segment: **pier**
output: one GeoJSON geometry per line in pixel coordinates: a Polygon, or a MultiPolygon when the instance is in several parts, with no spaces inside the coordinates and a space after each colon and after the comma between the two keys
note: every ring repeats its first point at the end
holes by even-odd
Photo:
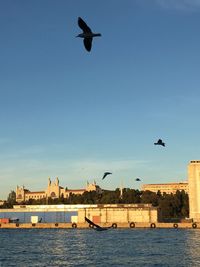
{"type": "Polygon", "coordinates": [[[102,227],[108,227],[124,229],[145,228],[159,228],[192,229],[200,228],[200,223],[189,220],[178,222],[162,222],[158,215],[158,209],[149,204],[115,204],[93,205],[78,204],[74,205],[16,205],[13,209],[1,210],[0,213],[0,229],[35,229],[33,228],[42,229],[56,228],[61,229],[86,229],[94,227],[85,221],[85,216],[96,224],[102,227]]]}
{"type": "MultiPolygon", "coordinates": [[[[155,223],[136,223],[132,222],[128,223],[114,223],[116,222],[107,224],[109,223],[100,224],[100,226],[104,227],[108,227],[112,226],[113,229],[119,228],[122,229],[129,229],[127,228],[136,229],[142,229],[149,228],[160,229],[164,228],[185,229],[200,229],[200,223],[163,223],[159,222],[155,223]]],[[[35,223],[37,224],[31,223],[1,223],[0,225],[0,229],[49,229],[51,228],[56,229],[54,228],[61,229],[89,229],[92,227],[86,223],[35,223]]]]}

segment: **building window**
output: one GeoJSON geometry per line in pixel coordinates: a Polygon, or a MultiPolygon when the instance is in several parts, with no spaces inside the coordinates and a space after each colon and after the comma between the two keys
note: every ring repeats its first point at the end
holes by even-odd
{"type": "Polygon", "coordinates": [[[50,196],[52,197],[50,198],[56,198],[56,196],[55,192],[52,192],[50,196]]]}

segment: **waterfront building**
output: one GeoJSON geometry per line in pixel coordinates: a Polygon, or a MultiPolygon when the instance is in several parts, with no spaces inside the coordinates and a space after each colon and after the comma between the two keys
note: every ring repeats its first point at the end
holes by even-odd
{"type": "Polygon", "coordinates": [[[188,166],[188,173],[189,191],[189,214],[190,218],[197,222],[200,221],[200,160],[191,160],[188,166]]]}
{"type": "Polygon", "coordinates": [[[101,193],[101,188],[97,185],[95,181],[92,183],[87,182],[86,187],[87,188],[81,189],[72,189],[64,188],[59,185],[59,181],[58,176],[53,183],[49,177],[48,181],[48,185],[46,189],[47,190],[33,192],[27,189],[23,186],[21,187],[17,186],[16,191],[16,201],[19,203],[24,201],[28,201],[30,199],[35,199],[35,200],[51,198],[53,199],[62,197],[64,198],[68,198],[71,193],[74,194],[82,194],[87,191],[96,191],[97,193],[101,193]]]}
{"type": "Polygon", "coordinates": [[[75,204],[71,205],[67,204],[60,204],[58,205],[14,205],[12,209],[4,209],[0,210],[0,218],[11,218],[9,217],[17,218],[19,223],[31,223],[34,216],[38,216],[39,221],[45,223],[76,223],[81,224],[85,223],[85,216],[95,223],[100,224],[107,224],[110,226],[114,223],[118,225],[126,223],[154,223],[158,222],[158,209],[150,204],[75,204]]]}
{"type": "Polygon", "coordinates": [[[157,193],[159,190],[162,195],[164,193],[169,194],[175,194],[177,190],[181,191],[184,190],[187,194],[188,192],[188,182],[184,181],[186,182],[167,183],[157,184],[146,184],[142,185],[142,191],[148,191],[146,190],[157,193]]]}

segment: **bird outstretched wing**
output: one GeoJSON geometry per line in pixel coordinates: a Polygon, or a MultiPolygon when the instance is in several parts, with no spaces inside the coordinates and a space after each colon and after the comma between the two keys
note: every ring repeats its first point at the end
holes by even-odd
{"type": "Polygon", "coordinates": [[[98,228],[102,228],[100,226],[94,223],[86,217],[85,216],[85,220],[90,224],[98,228]]]}
{"type": "Polygon", "coordinates": [[[113,174],[110,172],[105,172],[102,178],[102,180],[108,175],[113,174]]]}
{"type": "Polygon", "coordinates": [[[157,143],[154,143],[154,145],[160,145],[165,146],[165,143],[161,140],[163,139],[158,139],[157,143]]]}
{"type": "Polygon", "coordinates": [[[85,221],[86,221],[91,225],[94,227],[92,228],[98,231],[100,231],[109,230],[107,229],[112,228],[112,226],[108,227],[102,227],[94,223],[86,217],[85,216],[85,221]]]}
{"type": "Polygon", "coordinates": [[[78,23],[79,27],[83,30],[84,33],[91,33],[92,31],[91,30],[81,17],[78,18],[78,23]]]}
{"type": "Polygon", "coordinates": [[[84,45],[87,51],[90,52],[92,47],[92,38],[84,38],[83,43],[84,41],[84,45]]]}

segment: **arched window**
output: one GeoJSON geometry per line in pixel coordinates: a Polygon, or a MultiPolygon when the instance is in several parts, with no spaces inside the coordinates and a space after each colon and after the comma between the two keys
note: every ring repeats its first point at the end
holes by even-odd
{"type": "Polygon", "coordinates": [[[51,198],[56,198],[56,196],[55,192],[52,192],[51,194],[51,198]]]}

